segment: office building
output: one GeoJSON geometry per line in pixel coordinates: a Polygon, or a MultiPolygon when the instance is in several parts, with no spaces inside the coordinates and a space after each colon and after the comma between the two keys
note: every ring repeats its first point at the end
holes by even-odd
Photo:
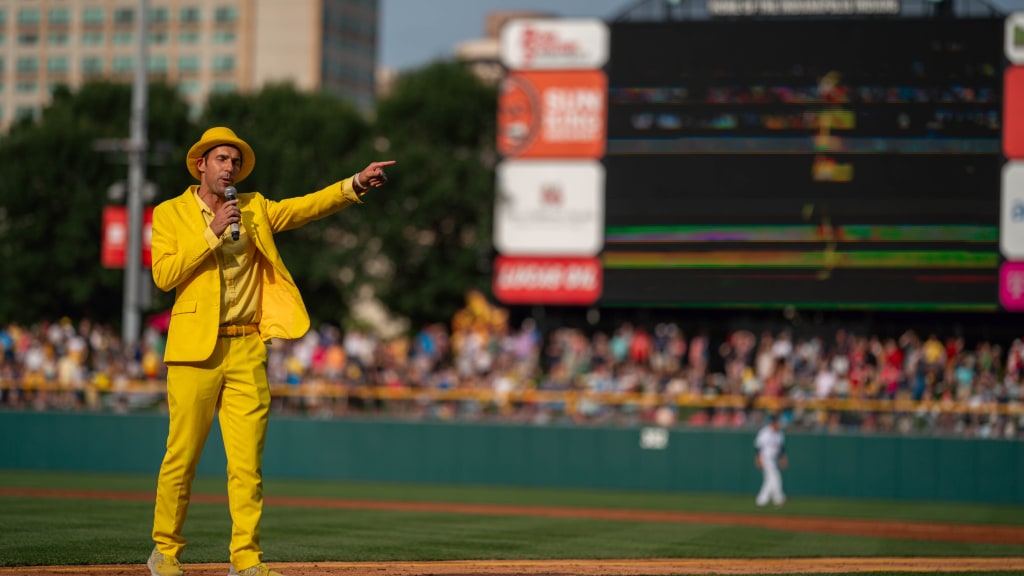
{"type": "Polygon", "coordinates": [[[195,111],[200,111],[210,93],[257,90],[267,83],[290,82],[303,91],[321,90],[348,99],[365,111],[373,106],[377,44],[378,0],[149,0],[147,14],[141,16],[139,0],[0,0],[0,128],[5,129],[16,117],[37,114],[56,86],[67,85],[73,89],[95,78],[131,82],[138,56],[138,17],[146,18],[147,71],[152,80],[162,79],[176,86],[195,111]]]}

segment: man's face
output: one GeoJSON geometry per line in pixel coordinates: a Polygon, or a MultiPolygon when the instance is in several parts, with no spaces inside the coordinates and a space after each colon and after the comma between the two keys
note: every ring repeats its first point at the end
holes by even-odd
{"type": "Polygon", "coordinates": [[[209,190],[223,197],[225,188],[234,184],[235,179],[241,168],[241,155],[238,149],[229,145],[223,145],[212,149],[199,159],[197,165],[203,182],[209,190]]]}

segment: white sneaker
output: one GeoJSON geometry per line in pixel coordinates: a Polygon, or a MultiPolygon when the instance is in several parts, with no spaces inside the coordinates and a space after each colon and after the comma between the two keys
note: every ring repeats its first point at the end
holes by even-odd
{"type": "Polygon", "coordinates": [[[177,558],[160,553],[155,546],[147,562],[148,567],[152,576],[183,576],[184,573],[177,558]]]}
{"type": "Polygon", "coordinates": [[[233,565],[230,568],[228,576],[283,576],[283,575],[271,569],[263,563],[261,563],[241,571],[236,571],[233,565]]]}

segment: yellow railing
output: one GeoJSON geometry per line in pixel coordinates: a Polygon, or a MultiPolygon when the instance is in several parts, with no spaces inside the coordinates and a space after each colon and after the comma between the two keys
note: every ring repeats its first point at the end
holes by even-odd
{"type": "MultiPolygon", "coordinates": [[[[945,400],[929,400],[853,398],[800,399],[759,396],[754,398],[737,395],[720,395],[594,392],[575,390],[519,390],[503,393],[488,389],[464,388],[445,389],[400,387],[353,387],[312,379],[300,385],[275,384],[270,387],[273,397],[306,400],[344,400],[352,398],[390,402],[418,401],[423,402],[474,402],[498,406],[544,404],[562,404],[566,413],[576,413],[581,402],[614,407],[629,406],[647,408],[670,406],[681,408],[723,408],[768,410],[799,409],[811,411],[866,412],[873,413],[974,414],[1024,416],[1024,402],[972,402],[945,400]]],[[[0,390],[15,390],[31,394],[39,392],[81,392],[89,394],[151,395],[166,393],[165,381],[134,381],[119,389],[89,385],[82,388],[73,388],[50,382],[0,380],[0,390]]]]}

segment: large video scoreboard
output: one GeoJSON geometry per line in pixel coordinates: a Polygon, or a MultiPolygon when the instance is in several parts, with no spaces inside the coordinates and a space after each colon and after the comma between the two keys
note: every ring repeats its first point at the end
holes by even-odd
{"type": "Polygon", "coordinates": [[[608,91],[604,246],[600,257],[603,274],[602,305],[727,307],[797,305],[830,308],[901,309],[998,309],[1001,142],[1004,53],[1004,19],[805,19],[800,20],[633,22],[611,22],[608,91]]]}

